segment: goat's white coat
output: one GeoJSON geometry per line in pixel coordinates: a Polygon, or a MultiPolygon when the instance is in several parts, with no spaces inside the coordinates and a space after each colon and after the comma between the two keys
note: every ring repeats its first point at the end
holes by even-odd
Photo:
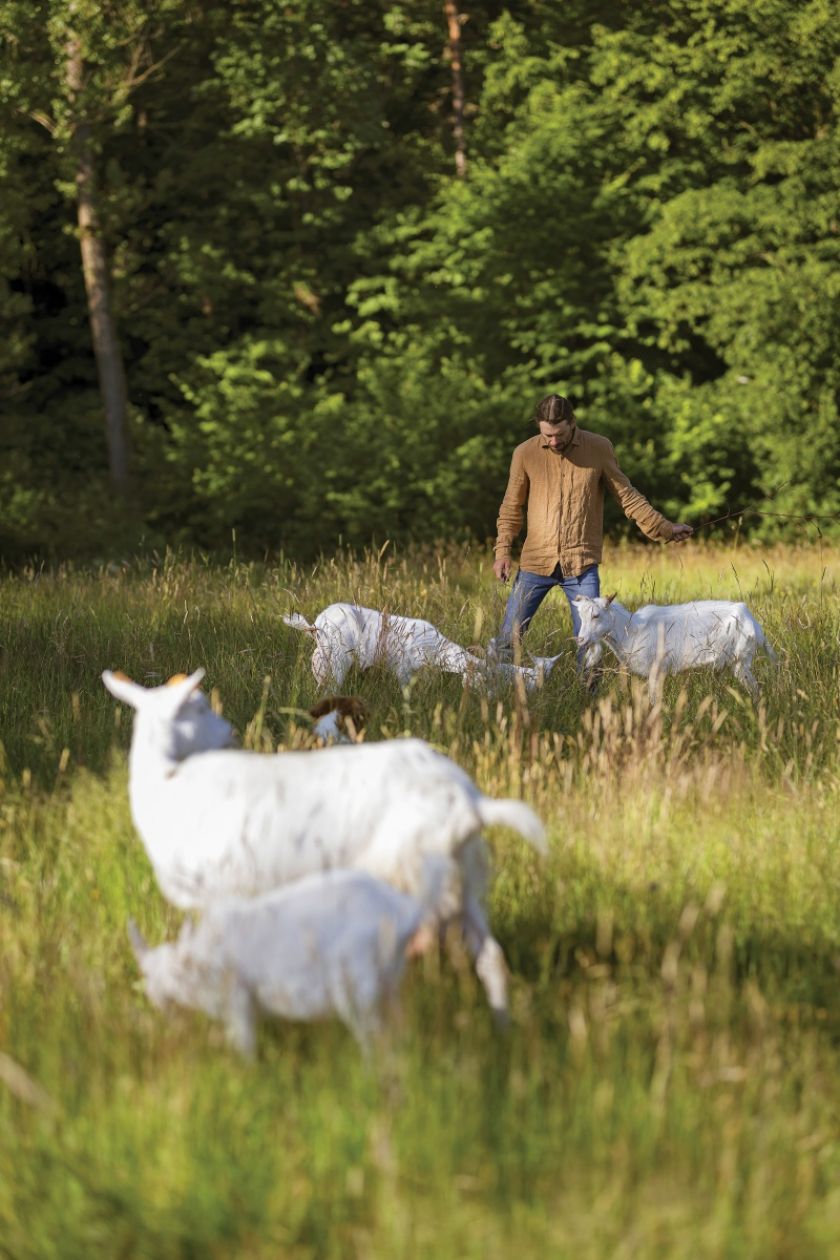
{"type": "Polygon", "coordinates": [[[325,744],[351,742],[344,730],[341,721],[341,714],[334,708],[313,722],[312,735],[320,740],[325,744]]]}
{"type": "Polygon", "coordinates": [[[487,685],[500,678],[510,681],[520,678],[528,692],[542,685],[559,657],[534,657],[531,667],[485,661],[449,639],[430,622],[344,603],[333,603],[320,612],[311,624],[298,613],[284,615],[285,624],[313,635],[315,642],[311,665],[317,685],[340,687],[352,666],[366,670],[380,664],[395,674],[401,686],[406,686],[418,671],[427,666],[460,675],[465,681],[487,685]]]}
{"type": "MultiPolygon", "coordinates": [[[[207,696],[197,687],[189,692],[174,714],[171,726],[171,753],[174,760],[179,761],[194,753],[235,747],[237,742],[234,728],[224,717],[214,711],[207,696]]],[[[169,691],[176,681],[171,679],[165,690],[169,691]]]]}
{"type": "Polygon", "coordinates": [[[612,598],[579,596],[575,600],[580,618],[579,643],[595,656],[603,644],[610,648],[622,664],[634,674],[647,678],[651,702],[658,700],[664,676],[695,668],[728,669],[755,695],[759,686],[751,669],[755,653],[760,649],[776,659],[760,625],[744,603],[719,600],[701,600],[679,605],[646,605],[633,613],[612,598]]]}
{"type": "MultiPolygon", "coordinates": [[[[480,829],[495,824],[511,827],[541,849],[544,845],[543,827],[531,808],[521,801],[488,799],[456,763],[417,738],[276,754],[212,749],[183,756],[183,732],[175,739],[178,714],[203,677],[203,669],[175,685],[146,689],[106,670],[101,677],[110,692],[136,709],[129,763],[129,789],[132,814],[164,895],[182,909],[201,908],[230,895],[256,896],[318,871],[340,868],[364,870],[412,896],[421,893],[423,861],[432,854],[446,860],[447,874],[439,905],[441,919],[459,918],[492,1006],[506,1010],[506,974],[501,949],[491,935],[482,904],[488,858],[480,829]]],[[[196,747],[206,749],[202,731],[196,731],[196,747]]]]}
{"type": "Polygon", "coordinates": [[[186,922],[176,942],[149,949],[132,923],[128,926],[150,1001],[161,1007],[173,1003],[201,1010],[225,1023],[229,1039],[243,1054],[253,1055],[258,1014],[308,1021],[338,1016],[364,1046],[379,1028],[386,1009],[395,996],[404,970],[407,947],[430,911],[434,898],[434,871],[422,901],[403,894],[363,872],[342,870],[311,875],[289,886],[252,899],[229,898],[210,905],[197,925],[186,922]]]}

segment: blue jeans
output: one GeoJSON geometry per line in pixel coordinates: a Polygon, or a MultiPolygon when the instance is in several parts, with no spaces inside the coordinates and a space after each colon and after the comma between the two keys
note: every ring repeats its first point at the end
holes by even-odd
{"type": "MultiPolygon", "coordinates": [[[[511,654],[516,640],[521,640],[538,608],[552,589],[561,587],[569,603],[574,634],[579,633],[580,619],[573,599],[580,594],[596,598],[600,593],[599,569],[597,564],[590,565],[580,575],[573,577],[564,577],[559,563],[551,575],[546,576],[520,569],[516,577],[508,599],[501,627],[491,646],[499,655],[511,654]]],[[[582,666],[583,650],[578,649],[577,655],[578,667],[582,666]]]]}

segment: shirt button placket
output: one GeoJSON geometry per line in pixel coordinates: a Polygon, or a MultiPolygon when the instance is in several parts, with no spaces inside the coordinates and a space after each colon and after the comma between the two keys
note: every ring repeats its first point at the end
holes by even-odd
{"type": "Polygon", "coordinates": [[[560,530],[557,540],[557,561],[563,571],[562,539],[563,527],[568,506],[567,483],[567,461],[564,455],[559,455],[560,469],[560,505],[559,522],[560,530]]]}

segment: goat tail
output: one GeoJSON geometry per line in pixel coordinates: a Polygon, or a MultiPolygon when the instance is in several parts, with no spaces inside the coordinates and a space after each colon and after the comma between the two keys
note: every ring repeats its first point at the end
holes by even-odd
{"type": "Polygon", "coordinates": [[[522,801],[511,799],[496,799],[483,797],[477,807],[482,826],[498,825],[507,827],[517,832],[532,845],[541,855],[546,856],[548,852],[545,830],[543,824],[531,807],[522,801]]]}
{"type": "Polygon", "coordinates": [[[292,613],[283,615],[282,619],[284,623],[294,628],[310,634],[314,636],[317,635],[317,628],[311,624],[299,613],[294,612],[292,613]]]}

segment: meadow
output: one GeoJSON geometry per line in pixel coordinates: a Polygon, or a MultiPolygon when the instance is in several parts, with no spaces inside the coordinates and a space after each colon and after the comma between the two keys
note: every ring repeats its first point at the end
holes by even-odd
{"type": "Polygon", "coordinates": [[[153,943],[175,934],[182,916],[162,899],[128,813],[126,756],[132,720],[100,683],[102,668],[121,669],[146,685],[203,665],[206,685],[247,746],[268,752],[307,745],[306,707],[316,699],[307,638],[281,624],[293,607],[310,617],[336,598],[430,619],[456,641],[486,644],[504,605],[485,552],[463,548],[339,555],[316,565],[221,563],[172,553],[124,563],[0,573],[0,1256],[21,1260],[243,1258],[250,1260],[452,1260],[753,1257],[757,1259],[840,1255],[840,820],[840,548],[820,543],[759,549],[736,540],[716,546],[616,547],[606,553],[601,582],[629,606],[712,596],[746,599],[780,655],[777,667],[759,660],[760,702],[709,673],[668,680],[662,707],[651,711],[644,686],[611,669],[594,697],[577,685],[566,605],[559,593],[542,607],[527,640],[535,654],[569,649],[542,691],[525,702],[513,691],[490,699],[428,672],[404,690],[376,671],[349,680],[370,707],[366,739],[420,735],[458,760],[488,794],[525,797],[547,823],[551,854],[545,862],[503,830],[489,833],[495,864],[490,919],[511,965],[512,1026],[500,1034],[458,940],[411,969],[388,1050],[371,1064],[341,1026],[265,1025],[254,1064],[237,1059],[214,1023],[190,1011],[163,1016],[144,999],[124,925],[132,914],[153,943]]]}

